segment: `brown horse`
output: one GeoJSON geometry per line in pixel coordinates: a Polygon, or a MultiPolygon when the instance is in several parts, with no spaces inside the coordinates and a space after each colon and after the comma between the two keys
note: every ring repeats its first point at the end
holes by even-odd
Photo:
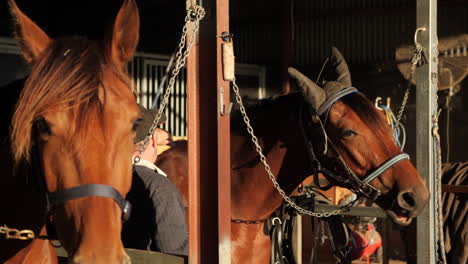
{"type": "MultiPolygon", "coordinates": [[[[349,88],[351,84],[349,71],[345,61],[337,50],[333,49],[332,60],[338,76],[337,81],[327,82],[323,89],[294,69],[290,69],[291,76],[297,79],[303,93],[294,93],[260,101],[257,105],[247,109],[253,128],[277,182],[286,194],[290,193],[307,177],[314,171],[327,172],[334,171],[336,177],[329,177],[333,184],[350,188],[359,194],[375,199],[378,204],[387,211],[390,217],[399,224],[408,224],[412,218],[418,215],[428,201],[429,194],[425,184],[413,165],[395,144],[390,126],[386,122],[383,116],[365,96],[349,88]],[[326,169],[319,170],[312,164],[318,162],[326,169]],[[372,193],[381,191],[377,198],[372,193]],[[341,179],[338,175],[347,175],[341,179]],[[344,95],[343,91],[352,92],[344,95]]],[[[265,221],[281,204],[283,199],[269,178],[247,132],[241,115],[234,115],[231,120],[231,142],[232,218],[240,220],[232,222],[232,263],[268,263],[270,255],[270,238],[265,232],[265,221]],[[246,220],[258,222],[248,224],[246,220]]],[[[182,160],[187,150],[182,145],[160,155],[157,165],[168,173],[169,178],[180,187],[185,199],[187,199],[187,169],[181,175],[175,169],[180,170],[182,162],[174,162],[174,158],[182,160]]]]}
{"type": "Polygon", "coordinates": [[[2,183],[0,187],[0,197],[3,205],[0,211],[0,226],[33,231],[36,236],[34,240],[5,239],[0,233],[0,263],[57,263],[55,251],[48,239],[53,233],[46,233],[44,226],[51,219],[57,238],[69,254],[70,263],[130,263],[129,258],[125,252],[121,240],[122,217],[128,216],[128,205],[124,198],[131,186],[131,159],[133,150],[134,124],[139,114],[125,66],[133,55],[138,41],[139,23],[138,10],[134,0],[125,0],[117,15],[114,25],[106,41],[98,42],[79,37],[52,39],[17,7],[14,1],[10,0],[11,13],[16,23],[16,34],[24,57],[31,67],[31,72],[24,85],[10,94],[18,94],[18,89],[22,89],[11,119],[11,138],[2,138],[0,149],[2,174],[2,183]],[[39,234],[47,237],[38,238],[39,234]]]}

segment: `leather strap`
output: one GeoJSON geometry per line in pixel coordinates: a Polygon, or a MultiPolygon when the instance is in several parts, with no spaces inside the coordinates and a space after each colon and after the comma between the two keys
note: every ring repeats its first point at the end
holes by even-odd
{"type": "Polygon", "coordinates": [[[66,201],[90,196],[100,197],[111,198],[118,204],[121,209],[123,213],[123,219],[127,220],[130,214],[131,206],[129,202],[125,200],[119,192],[114,188],[112,186],[100,184],[88,184],[62,190],[56,192],[48,193],[48,198],[50,206],[58,205],[66,201]]]}

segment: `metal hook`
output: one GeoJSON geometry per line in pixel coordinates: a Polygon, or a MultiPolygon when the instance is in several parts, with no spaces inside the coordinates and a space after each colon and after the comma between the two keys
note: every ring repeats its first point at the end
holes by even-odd
{"type": "Polygon", "coordinates": [[[383,111],[383,109],[379,107],[380,103],[382,100],[382,98],[381,97],[377,97],[375,100],[375,107],[378,109],[383,111]]]}
{"type": "Polygon", "coordinates": [[[426,28],[424,27],[420,27],[416,29],[414,36],[414,42],[416,47],[421,46],[421,43],[420,45],[417,39],[419,30],[420,31],[426,31],[426,28]]]}
{"type": "Polygon", "coordinates": [[[278,217],[274,217],[272,220],[272,224],[275,225],[275,221],[276,219],[281,226],[282,222],[280,218],[278,217]]]}
{"type": "Polygon", "coordinates": [[[222,32],[221,35],[217,35],[217,37],[219,37],[225,42],[231,42],[231,41],[234,36],[234,34],[232,33],[226,32],[222,32]]]}

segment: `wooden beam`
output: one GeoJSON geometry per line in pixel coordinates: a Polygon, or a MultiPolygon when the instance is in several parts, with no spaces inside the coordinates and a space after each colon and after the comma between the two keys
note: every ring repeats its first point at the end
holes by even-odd
{"type": "MultiPolygon", "coordinates": [[[[185,257],[167,254],[159,252],[143,250],[131,249],[126,248],[125,250],[132,262],[132,264],[149,264],[153,263],[176,264],[187,264],[185,257]]],[[[55,249],[59,259],[59,263],[66,263],[68,259],[68,255],[63,247],[59,247],[55,249]]]]}
{"type": "Polygon", "coordinates": [[[229,104],[229,83],[223,80],[222,69],[221,38],[216,37],[224,31],[229,32],[229,0],[208,0],[202,2],[207,14],[201,23],[198,44],[188,59],[187,70],[188,128],[189,184],[189,260],[190,264],[213,263],[230,263],[230,155],[230,121],[228,115],[222,115],[220,109],[223,104],[226,108],[229,104]]]}
{"type": "MultiPolygon", "coordinates": [[[[216,59],[217,65],[216,69],[217,83],[217,104],[218,108],[217,115],[217,148],[218,158],[217,162],[218,168],[217,172],[218,176],[218,194],[217,198],[218,204],[218,263],[229,264],[231,261],[231,179],[230,134],[230,117],[228,112],[230,101],[230,82],[223,79],[223,51],[222,47],[224,40],[220,37],[216,37],[216,50],[217,54],[216,59]]],[[[216,35],[212,37],[223,35],[224,32],[230,33],[229,22],[229,0],[216,0],[216,35]]]]}
{"type": "Polygon", "coordinates": [[[197,264],[200,263],[201,240],[200,217],[201,219],[200,202],[200,180],[201,176],[200,165],[200,140],[199,129],[200,125],[199,110],[200,93],[199,74],[199,38],[187,59],[186,71],[187,85],[187,99],[188,141],[188,183],[189,187],[188,192],[188,220],[189,242],[189,263],[197,264]]]}
{"type": "Polygon", "coordinates": [[[436,237],[436,200],[438,191],[436,188],[436,175],[434,171],[434,160],[433,119],[437,114],[437,86],[438,82],[437,69],[438,44],[437,39],[437,0],[417,0],[417,21],[416,28],[425,28],[425,31],[420,31],[417,37],[418,41],[423,47],[424,55],[429,63],[417,68],[416,83],[416,129],[417,133],[416,140],[416,154],[417,158],[416,162],[419,173],[422,175],[431,194],[429,202],[422,213],[416,218],[417,222],[417,264],[436,263],[437,242],[436,237]]]}
{"type": "MultiPolygon", "coordinates": [[[[189,264],[216,263],[218,254],[217,249],[217,192],[212,190],[217,190],[217,172],[216,168],[217,152],[215,137],[217,133],[216,118],[216,92],[216,53],[212,51],[216,50],[215,33],[215,22],[211,11],[214,5],[213,1],[204,1],[203,6],[207,14],[200,24],[199,36],[196,47],[191,53],[187,62],[188,137],[189,197],[189,264]]],[[[190,6],[195,1],[188,0],[190,6]]]]}

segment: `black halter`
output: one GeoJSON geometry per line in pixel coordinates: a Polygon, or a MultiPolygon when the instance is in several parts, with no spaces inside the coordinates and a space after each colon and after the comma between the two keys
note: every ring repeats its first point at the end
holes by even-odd
{"type": "MultiPolygon", "coordinates": [[[[317,111],[313,117],[317,123],[320,123],[320,130],[324,138],[325,145],[329,143],[336,153],[336,157],[330,158],[327,150],[320,154],[320,160],[316,155],[312,142],[309,138],[304,127],[302,114],[303,110],[301,106],[299,121],[302,135],[306,144],[307,151],[315,184],[322,190],[327,190],[336,184],[350,189],[355,193],[368,199],[374,201],[380,196],[381,192],[369,183],[376,178],[380,177],[384,172],[401,161],[409,159],[409,155],[405,153],[401,153],[383,163],[371,173],[366,175],[362,181],[359,177],[358,178],[337,151],[333,143],[329,139],[323,125],[326,121],[329,110],[334,103],[341,98],[349,94],[359,92],[355,87],[350,87],[344,89],[327,99],[317,111]],[[345,171],[330,170],[321,165],[321,161],[328,164],[332,163],[339,164],[345,171]],[[322,187],[319,183],[318,174],[322,173],[331,183],[322,187]],[[323,124],[321,118],[325,118],[323,124]]],[[[306,123],[311,126],[310,122],[306,123]]]]}
{"type": "Polygon", "coordinates": [[[64,203],[67,201],[90,196],[110,198],[114,200],[122,210],[122,220],[125,221],[129,219],[132,207],[129,201],[128,201],[113,187],[109,185],[97,184],[86,184],[53,192],[48,192],[46,184],[45,177],[40,159],[40,153],[36,144],[34,144],[31,151],[32,180],[37,183],[40,193],[46,197],[46,206],[47,214],[46,224],[48,239],[56,239],[56,235],[54,223],[52,218],[53,210],[56,206],[64,203]]]}

